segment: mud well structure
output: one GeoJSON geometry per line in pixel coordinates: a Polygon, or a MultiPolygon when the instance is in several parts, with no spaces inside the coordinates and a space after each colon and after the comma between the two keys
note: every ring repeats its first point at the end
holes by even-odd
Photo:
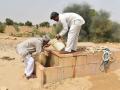
{"type": "MultiPolygon", "coordinates": [[[[113,71],[120,68],[120,50],[118,49],[114,49],[116,50],[111,50],[111,56],[112,58],[109,63],[109,67],[107,68],[107,72],[104,72],[100,70],[100,66],[103,61],[103,51],[99,50],[93,53],[94,52],[90,52],[80,51],[82,50],[73,53],[67,54],[61,54],[57,51],[52,49],[50,54],[48,54],[47,58],[44,56],[42,56],[42,59],[46,59],[47,61],[45,67],[46,68],[42,71],[40,71],[39,66],[39,62],[41,58],[41,56],[39,57],[38,55],[37,61],[38,61],[36,66],[37,74],[38,78],[40,78],[40,84],[42,88],[44,84],[50,83],[57,82],[64,79],[71,78],[80,77],[90,75],[94,75],[106,73],[113,71]]],[[[47,50],[46,51],[47,53],[47,50]]]]}

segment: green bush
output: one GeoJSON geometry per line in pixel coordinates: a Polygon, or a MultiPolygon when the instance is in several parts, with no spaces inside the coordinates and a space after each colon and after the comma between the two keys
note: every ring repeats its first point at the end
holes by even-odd
{"type": "Polygon", "coordinates": [[[50,27],[50,23],[48,22],[42,22],[41,24],[40,22],[40,27],[50,27]]]}
{"type": "Polygon", "coordinates": [[[60,24],[54,24],[53,27],[53,29],[56,33],[57,34],[62,30],[63,26],[60,24]]]}
{"type": "Polygon", "coordinates": [[[14,24],[13,20],[12,20],[8,18],[6,18],[6,25],[13,25],[14,24]]]}
{"type": "Polygon", "coordinates": [[[20,26],[24,26],[24,23],[21,22],[17,24],[20,26]]]}
{"type": "Polygon", "coordinates": [[[32,26],[32,22],[28,21],[26,21],[25,24],[27,26],[32,26]]]}

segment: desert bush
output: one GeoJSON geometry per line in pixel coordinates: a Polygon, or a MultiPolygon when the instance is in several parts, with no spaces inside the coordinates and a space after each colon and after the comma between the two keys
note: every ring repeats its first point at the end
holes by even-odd
{"type": "Polygon", "coordinates": [[[4,33],[5,27],[6,25],[1,23],[0,26],[0,33],[4,33]]]}
{"type": "Polygon", "coordinates": [[[54,31],[50,33],[46,33],[50,36],[51,39],[55,38],[56,34],[56,32],[54,31]]]}
{"type": "Polygon", "coordinates": [[[53,24],[53,29],[56,33],[57,34],[61,31],[63,27],[62,24],[53,24]]]}
{"type": "Polygon", "coordinates": [[[18,33],[19,30],[19,26],[17,25],[13,25],[13,26],[18,33]]]}
{"type": "Polygon", "coordinates": [[[56,34],[55,27],[51,26],[52,30],[52,32],[47,33],[50,37],[51,39],[55,38],[56,34]]]}
{"type": "Polygon", "coordinates": [[[24,26],[24,23],[21,22],[17,24],[20,26],[24,26]]]}
{"type": "MultiPolygon", "coordinates": [[[[55,25],[54,23],[53,28],[54,34],[53,35],[55,38],[56,34],[59,34],[63,28],[62,24],[57,24],[55,25]]],[[[64,38],[66,41],[68,32],[64,35],[65,36],[61,38],[64,38]]]]}
{"type": "Polygon", "coordinates": [[[22,37],[23,36],[22,33],[18,33],[13,36],[17,37],[22,37]]]}
{"type": "Polygon", "coordinates": [[[39,26],[42,27],[50,27],[50,23],[48,22],[42,22],[42,24],[41,22],[39,26]]]}
{"type": "MultiPolygon", "coordinates": [[[[53,27],[50,27],[52,28],[52,32],[41,31],[41,29],[37,29],[37,27],[33,27],[32,33],[31,31],[33,37],[37,36],[41,36],[40,37],[46,34],[50,36],[50,38],[54,38],[56,34],[56,33],[53,27]]],[[[49,28],[45,28],[45,30],[49,29],[49,28]]],[[[44,29],[44,28],[43,27],[43,29],[44,29]]]]}
{"type": "Polygon", "coordinates": [[[37,34],[41,37],[47,33],[44,32],[40,32],[37,34]]]}
{"type": "Polygon", "coordinates": [[[20,37],[32,37],[32,33],[28,32],[30,33],[17,33],[11,36],[20,37]]]}
{"type": "Polygon", "coordinates": [[[36,27],[33,27],[32,32],[31,33],[33,37],[39,35],[39,33],[40,33],[36,27]]]}

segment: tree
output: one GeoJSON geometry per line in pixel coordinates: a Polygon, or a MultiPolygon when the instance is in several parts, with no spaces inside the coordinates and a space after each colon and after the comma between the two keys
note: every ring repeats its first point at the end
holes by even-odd
{"type": "Polygon", "coordinates": [[[83,34],[79,36],[79,40],[84,41],[82,40],[91,41],[97,42],[116,41],[120,41],[120,36],[119,38],[120,32],[120,24],[113,22],[110,20],[110,14],[107,12],[103,10],[97,11],[96,10],[91,8],[90,5],[86,4],[88,3],[84,3],[82,4],[73,4],[68,6],[64,8],[63,12],[72,12],[76,13],[80,15],[85,19],[85,23],[82,27],[81,32],[80,34],[83,34]]]}
{"type": "Polygon", "coordinates": [[[3,22],[0,22],[0,26],[2,23],[3,22]]]}
{"type": "Polygon", "coordinates": [[[13,25],[14,24],[13,20],[12,20],[8,18],[6,18],[6,25],[13,25]]]}
{"type": "Polygon", "coordinates": [[[27,26],[32,26],[32,22],[28,21],[26,21],[25,24],[27,26]]]}
{"type": "Polygon", "coordinates": [[[99,39],[101,41],[109,41],[109,40],[111,37],[111,32],[112,28],[111,30],[112,26],[112,23],[109,19],[110,16],[108,12],[101,10],[97,13],[99,14],[95,16],[92,18],[92,20],[90,28],[90,38],[94,39],[92,38],[95,37],[97,38],[95,39],[99,39]]]}
{"type": "Polygon", "coordinates": [[[16,22],[14,22],[14,25],[18,25],[18,23],[16,22]]]}
{"type": "Polygon", "coordinates": [[[63,12],[72,12],[76,13],[80,15],[85,19],[85,23],[82,27],[83,30],[87,33],[85,37],[85,39],[86,37],[89,42],[90,31],[89,33],[92,20],[92,17],[97,15],[97,12],[93,9],[91,9],[90,5],[86,4],[88,3],[84,3],[82,4],[73,4],[68,6],[64,8],[63,12]]]}
{"type": "Polygon", "coordinates": [[[111,31],[112,41],[116,42],[120,42],[120,24],[116,23],[117,22],[112,22],[112,30],[111,31]]]}
{"type": "Polygon", "coordinates": [[[40,27],[50,27],[50,23],[48,22],[42,22],[41,24],[40,22],[40,27]]]}

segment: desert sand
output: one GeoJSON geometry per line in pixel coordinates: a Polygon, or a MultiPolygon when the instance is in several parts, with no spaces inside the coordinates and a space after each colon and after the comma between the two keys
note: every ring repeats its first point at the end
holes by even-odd
{"type": "MultiPolygon", "coordinates": [[[[41,90],[39,86],[40,86],[40,82],[39,78],[36,78],[28,80],[23,76],[24,68],[24,64],[21,59],[19,55],[16,53],[15,48],[16,44],[21,41],[25,40],[27,38],[15,37],[9,36],[4,34],[0,34],[0,90],[2,90],[2,88],[6,88],[9,90],[41,90]]],[[[43,90],[120,90],[120,70],[116,70],[116,71],[111,72],[98,75],[91,76],[87,76],[78,78],[72,78],[60,81],[61,82],[51,83],[50,83],[44,86],[43,90]]],[[[99,45],[112,46],[110,47],[120,48],[120,47],[119,43],[111,44],[113,43],[108,43],[104,44],[97,44],[99,45]]],[[[84,46],[85,45],[95,45],[92,43],[90,43],[86,42],[88,43],[83,43],[79,44],[84,46]]]]}

